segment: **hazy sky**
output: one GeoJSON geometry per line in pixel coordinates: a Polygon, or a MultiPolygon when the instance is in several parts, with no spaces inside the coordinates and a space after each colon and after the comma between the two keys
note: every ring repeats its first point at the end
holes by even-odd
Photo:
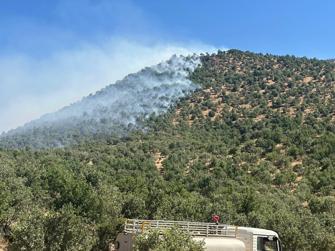
{"type": "Polygon", "coordinates": [[[124,0],[31,0],[27,1],[17,0],[0,0],[0,132],[18,126],[47,112],[51,112],[109,84],[131,72],[135,72],[145,66],[154,64],[169,57],[172,53],[183,54],[204,51],[212,51],[218,48],[236,48],[244,50],[324,58],[335,58],[335,52],[335,1],[283,0],[279,1],[263,0],[206,1],[198,0],[171,0],[167,1],[145,0],[128,1],[124,0]]]}

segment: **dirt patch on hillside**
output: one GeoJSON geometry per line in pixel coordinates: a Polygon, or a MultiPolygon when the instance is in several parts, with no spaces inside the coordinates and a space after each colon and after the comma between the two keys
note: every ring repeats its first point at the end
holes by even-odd
{"type": "Polygon", "coordinates": [[[266,116],[263,114],[259,115],[257,115],[255,119],[254,117],[254,121],[257,122],[264,120],[266,116]]]}
{"type": "Polygon", "coordinates": [[[202,115],[205,117],[207,117],[210,111],[210,109],[206,109],[206,110],[201,111],[202,115]]]}
{"type": "Polygon", "coordinates": [[[305,77],[303,80],[304,85],[305,84],[310,83],[313,79],[313,77],[305,77]]]}
{"type": "Polygon", "coordinates": [[[269,85],[273,85],[275,82],[274,81],[270,79],[270,80],[267,81],[268,86],[269,85]]]}
{"type": "Polygon", "coordinates": [[[8,251],[8,242],[2,239],[0,239],[0,251],[8,251]]]}
{"type": "Polygon", "coordinates": [[[298,165],[302,165],[303,161],[302,163],[302,160],[296,160],[291,162],[291,166],[294,167],[298,165]]]}
{"type": "Polygon", "coordinates": [[[162,152],[156,152],[154,155],[155,167],[156,165],[157,170],[161,173],[162,173],[164,168],[162,163],[166,158],[166,156],[164,156],[160,153],[162,152]]]}
{"type": "Polygon", "coordinates": [[[176,109],[175,115],[172,120],[172,124],[175,126],[179,124],[179,121],[178,123],[177,119],[180,115],[181,111],[180,107],[179,109],[176,109]]]}

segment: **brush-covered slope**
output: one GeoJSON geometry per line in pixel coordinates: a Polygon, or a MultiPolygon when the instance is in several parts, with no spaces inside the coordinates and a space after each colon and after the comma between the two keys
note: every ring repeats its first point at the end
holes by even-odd
{"type": "Polygon", "coordinates": [[[166,113],[143,120],[143,125],[147,130],[131,130],[125,138],[108,137],[71,147],[38,151],[30,150],[0,150],[0,223],[7,231],[10,244],[14,249],[43,250],[101,250],[114,238],[125,217],[136,218],[209,221],[212,214],[219,214],[226,223],[272,229],[279,232],[286,250],[330,251],[335,250],[335,130],[334,125],[335,65],[327,61],[256,54],[233,50],[226,52],[201,56],[202,63],[190,76],[191,81],[202,87],[175,103],[166,113]]]}
{"type": "Polygon", "coordinates": [[[143,128],[141,121],[154,114],[158,115],[167,110],[169,106],[188,93],[196,88],[196,85],[188,79],[188,75],[197,67],[200,62],[196,56],[188,57],[178,56],[173,56],[170,60],[151,67],[148,67],[139,72],[129,75],[122,80],[110,85],[94,94],[84,98],[80,101],[64,108],[54,113],[48,114],[19,128],[0,136],[0,146],[17,148],[28,147],[38,148],[59,147],[70,145],[90,139],[104,138],[107,135],[115,134],[118,135],[123,134],[130,129],[143,128]]]}

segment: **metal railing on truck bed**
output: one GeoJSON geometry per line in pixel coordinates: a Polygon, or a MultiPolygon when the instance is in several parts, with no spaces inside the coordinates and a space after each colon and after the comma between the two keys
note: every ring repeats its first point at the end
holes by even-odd
{"type": "Polygon", "coordinates": [[[171,227],[176,227],[182,230],[187,231],[190,235],[195,236],[218,237],[236,237],[237,231],[237,227],[224,224],[208,223],[202,222],[180,221],[151,220],[128,219],[125,224],[124,231],[126,233],[141,233],[146,230],[153,229],[163,230],[173,228],[171,227]]]}

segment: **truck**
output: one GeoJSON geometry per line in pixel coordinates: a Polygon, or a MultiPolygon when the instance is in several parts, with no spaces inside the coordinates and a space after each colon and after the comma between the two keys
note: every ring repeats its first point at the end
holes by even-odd
{"type": "Polygon", "coordinates": [[[134,240],[137,235],[151,229],[164,230],[174,227],[178,228],[189,233],[194,240],[203,242],[205,251],[282,251],[282,247],[280,239],[278,235],[275,231],[264,229],[248,227],[243,227],[217,223],[181,221],[153,220],[127,219],[125,223],[123,232],[119,233],[114,244],[114,250],[119,251],[133,251],[134,240]]]}

